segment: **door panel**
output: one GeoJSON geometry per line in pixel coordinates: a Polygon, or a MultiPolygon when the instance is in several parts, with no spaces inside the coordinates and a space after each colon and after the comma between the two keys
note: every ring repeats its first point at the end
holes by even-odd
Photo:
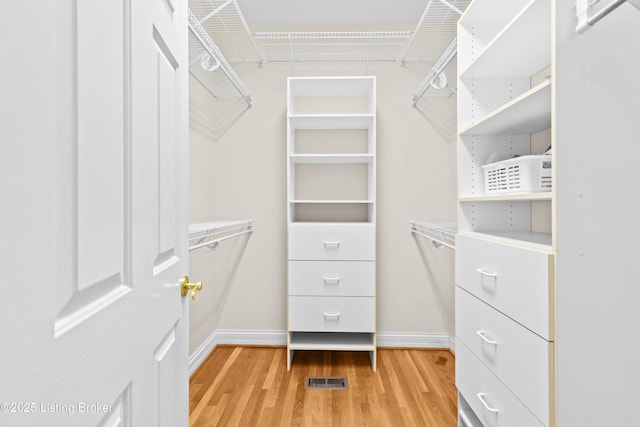
{"type": "Polygon", "coordinates": [[[153,27],[153,38],[157,51],[154,74],[159,88],[153,111],[158,112],[154,120],[157,125],[157,167],[159,172],[157,181],[159,198],[157,211],[159,228],[158,255],[155,266],[157,274],[175,262],[178,225],[177,221],[179,212],[177,181],[176,181],[178,153],[178,135],[179,113],[177,100],[178,78],[177,70],[178,64],[166,42],[156,27],[153,27]]]}
{"type": "Polygon", "coordinates": [[[22,403],[21,410],[0,412],[0,426],[186,426],[188,421],[187,332],[188,323],[187,300],[180,295],[179,282],[188,269],[187,224],[187,43],[186,0],[119,0],[111,2],[92,0],[61,0],[54,2],[10,2],[0,16],[0,37],[9,41],[7,55],[13,60],[0,79],[0,110],[8,120],[0,129],[4,144],[0,144],[0,185],[9,209],[0,210],[1,241],[0,252],[7,286],[0,287],[0,341],[5,349],[0,370],[0,402],[22,403]],[[23,404],[35,410],[26,415],[23,404]]]}
{"type": "Polygon", "coordinates": [[[131,276],[130,187],[130,85],[131,76],[129,53],[130,49],[129,6],[127,0],[102,5],[100,1],[68,2],[62,17],[66,25],[60,31],[64,42],[62,58],[59,65],[62,75],[73,76],[62,83],[68,90],[60,90],[60,103],[67,107],[59,111],[62,151],[67,157],[61,159],[64,164],[60,169],[66,184],[61,190],[61,218],[67,218],[63,226],[71,231],[64,237],[66,251],[61,252],[63,276],[59,282],[57,299],[59,309],[54,328],[56,336],[63,334],[107,307],[130,290],[131,276]]]}

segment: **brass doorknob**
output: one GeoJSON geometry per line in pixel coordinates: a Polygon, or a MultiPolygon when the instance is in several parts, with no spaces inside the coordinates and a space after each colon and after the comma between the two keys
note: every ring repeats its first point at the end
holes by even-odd
{"type": "Polygon", "coordinates": [[[202,282],[192,283],[189,282],[189,277],[184,275],[180,281],[181,285],[181,294],[183,297],[190,293],[190,298],[195,301],[196,293],[202,289],[202,282]]]}

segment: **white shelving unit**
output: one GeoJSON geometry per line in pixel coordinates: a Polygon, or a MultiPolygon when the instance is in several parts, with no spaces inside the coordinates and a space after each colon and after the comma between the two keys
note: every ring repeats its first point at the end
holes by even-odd
{"type": "Polygon", "coordinates": [[[527,193],[500,195],[486,195],[482,167],[492,157],[508,158],[517,155],[540,154],[533,135],[551,128],[553,79],[548,75],[551,62],[551,0],[517,0],[508,2],[477,0],[470,5],[458,24],[459,62],[458,101],[459,132],[458,227],[456,258],[456,366],[460,408],[468,408],[460,425],[495,425],[496,413],[503,425],[556,425],[550,404],[554,394],[555,379],[553,369],[554,329],[550,324],[554,282],[552,232],[550,228],[539,230],[539,223],[551,224],[553,193],[527,193]],[[523,356],[520,348],[527,348],[528,354],[523,356]]]}
{"type": "Polygon", "coordinates": [[[640,415],[627,409],[636,405],[634,393],[604,393],[603,390],[634,390],[640,378],[638,343],[628,339],[640,321],[637,307],[640,291],[628,282],[640,274],[640,229],[637,225],[640,206],[624,189],[624,182],[637,182],[636,164],[640,149],[637,144],[637,101],[640,97],[640,82],[633,70],[640,66],[640,55],[626,54],[637,51],[635,40],[640,39],[640,17],[630,4],[624,6],[586,33],[577,36],[575,8],[560,0],[473,0],[458,23],[458,232],[456,239],[456,383],[459,392],[460,426],[587,426],[640,424],[640,415]],[[487,196],[481,167],[491,157],[509,158],[513,155],[541,154],[551,145],[552,192],[487,196]],[[603,142],[613,140],[618,154],[613,161],[601,161],[603,142]],[[604,369],[594,369],[613,351],[620,356],[604,369]],[[600,345],[602,339],[615,343],[615,349],[600,345]]]}
{"type": "Polygon", "coordinates": [[[373,369],[376,370],[375,269],[375,104],[375,77],[290,77],[288,81],[287,152],[289,270],[288,281],[288,370],[291,365],[295,351],[310,350],[345,351],[369,351],[373,369]]]}

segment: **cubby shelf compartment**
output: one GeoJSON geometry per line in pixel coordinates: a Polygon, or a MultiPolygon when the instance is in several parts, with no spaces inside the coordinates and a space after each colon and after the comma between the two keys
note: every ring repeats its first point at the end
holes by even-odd
{"type": "MultiPolygon", "coordinates": [[[[550,64],[551,52],[551,0],[531,0],[493,39],[460,74],[460,78],[512,76],[528,77],[539,71],[550,64]]],[[[471,22],[473,14],[463,16],[459,22],[462,27],[470,26],[476,22],[471,22]]]]}
{"type": "Polygon", "coordinates": [[[291,154],[289,157],[293,164],[371,164],[375,157],[371,154],[291,154]]]}
{"type": "Polygon", "coordinates": [[[290,126],[294,129],[368,129],[372,128],[374,116],[371,114],[340,114],[336,115],[324,114],[299,114],[297,115],[289,115],[290,126]]]}
{"type": "Polygon", "coordinates": [[[375,350],[374,339],[373,333],[343,333],[327,332],[323,333],[299,332],[291,332],[290,344],[289,346],[291,350],[323,350],[346,351],[371,351],[375,350]]]}
{"type": "Polygon", "coordinates": [[[497,109],[475,123],[468,126],[459,132],[461,136],[508,134],[530,134],[551,127],[551,83],[549,79],[545,79],[544,81],[523,94],[497,109]]]}

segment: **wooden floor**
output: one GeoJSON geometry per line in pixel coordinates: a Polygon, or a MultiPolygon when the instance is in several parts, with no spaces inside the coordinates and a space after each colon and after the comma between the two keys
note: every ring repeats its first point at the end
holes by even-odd
{"type": "Polygon", "coordinates": [[[248,347],[218,346],[190,379],[190,426],[347,426],[425,426],[444,427],[457,425],[457,394],[454,382],[454,355],[447,350],[398,349],[378,349],[378,372],[372,372],[368,353],[344,352],[296,352],[291,371],[286,371],[286,349],[282,347],[248,347]],[[307,390],[304,386],[305,376],[347,376],[349,390],[307,390]]]}

